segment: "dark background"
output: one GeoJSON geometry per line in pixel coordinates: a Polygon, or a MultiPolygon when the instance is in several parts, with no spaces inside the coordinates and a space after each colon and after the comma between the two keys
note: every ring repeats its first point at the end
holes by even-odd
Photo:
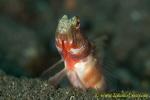
{"type": "Polygon", "coordinates": [[[54,41],[55,39],[55,33],[58,21],[65,13],[71,17],[76,15],[80,16],[81,20],[81,28],[84,33],[95,45],[97,49],[97,53],[103,60],[103,65],[104,73],[106,77],[109,88],[116,90],[131,90],[146,91],[150,91],[150,12],[150,0],[0,0],[0,68],[6,73],[17,77],[24,76],[31,77],[29,78],[37,77],[46,69],[60,59],[60,57],[55,47],[54,41]]]}

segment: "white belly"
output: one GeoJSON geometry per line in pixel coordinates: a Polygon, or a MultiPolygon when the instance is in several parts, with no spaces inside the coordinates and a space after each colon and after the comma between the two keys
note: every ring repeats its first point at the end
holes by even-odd
{"type": "Polygon", "coordinates": [[[89,56],[86,57],[88,58],[84,58],[86,59],[80,61],[74,65],[74,70],[70,71],[67,72],[67,75],[70,81],[74,87],[78,87],[83,88],[84,82],[83,83],[83,78],[86,74],[87,71],[91,69],[91,67],[96,67],[94,66],[96,62],[96,59],[91,56],[93,55],[89,55],[89,56]]]}

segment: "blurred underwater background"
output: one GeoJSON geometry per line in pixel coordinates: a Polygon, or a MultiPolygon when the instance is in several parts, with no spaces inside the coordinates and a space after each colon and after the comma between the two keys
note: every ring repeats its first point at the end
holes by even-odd
{"type": "MultiPolygon", "coordinates": [[[[59,60],[60,56],[57,51],[55,45],[55,33],[58,21],[65,13],[71,17],[74,16],[80,16],[81,24],[81,29],[83,32],[89,39],[96,46],[98,55],[102,58],[104,74],[105,74],[108,85],[112,90],[129,90],[146,91],[150,91],[150,0],[0,0],[0,70],[4,71],[6,74],[11,75],[17,77],[21,77],[23,76],[31,78],[38,77],[41,73],[59,60]]],[[[57,67],[57,68],[54,74],[65,66],[62,64],[57,67]]]]}

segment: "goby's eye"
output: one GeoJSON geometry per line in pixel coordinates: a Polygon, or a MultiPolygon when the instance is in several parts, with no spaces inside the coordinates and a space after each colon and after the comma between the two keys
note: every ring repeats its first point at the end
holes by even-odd
{"type": "Polygon", "coordinates": [[[77,28],[81,27],[80,26],[80,21],[79,17],[75,17],[77,18],[76,27],[77,28]]]}

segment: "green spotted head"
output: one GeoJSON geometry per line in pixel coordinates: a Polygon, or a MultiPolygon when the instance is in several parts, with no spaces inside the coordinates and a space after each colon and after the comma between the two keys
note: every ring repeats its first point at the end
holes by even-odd
{"type": "Polygon", "coordinates": [[[75,16],[69,19],[67,15],[65,15],[59,20],[57,28],[56,33],[63,34],[67,34],[65,35],[70,34],[71,34],[72,29],[76,29],[79,28],[79,23],[80,25],[79,18],[76,16],[75,16]]]}
{"type": "Polygon", "coordinates": [[[67,15],[65,15],[59,20],[56,32],[55,36],[56,34],[56,37],[55,38],[57,47],[63,48],[62,46],[66,45],[64,46],[68,48],[73,47],[73,48],[80,47],[83,43],[84,45],[84,40],[85,40],[83,36],[80,31],[80,22],[79,17],[75,16],[69,19],[67,15]]]}

